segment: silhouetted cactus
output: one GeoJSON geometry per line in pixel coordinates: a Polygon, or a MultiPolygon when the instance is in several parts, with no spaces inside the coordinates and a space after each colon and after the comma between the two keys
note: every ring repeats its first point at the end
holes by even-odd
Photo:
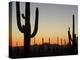
{"type": "Polygon", "coordinates": [[[50,36],[49,38],[49,42],[48,47],[48,51],[50,51],[50,44],[51,46],[50,41],[50,36]]]}
{"type": "Polygon", "coordinates": [[[64,38],[64,45],[66,45],[66,40],[64,38]]]}
{"type": "Polygon", "coordinates": [[[73,42],[72,40],[74,48],[76,48],[76,39],[75,28],[75,18],[74,14],[72,15],[73,19],[73,34],[72,32],[73,38],[73,42]]]}
{"type": "Polygon", "coordinates": [[[75,26],[74,15],[73,16],[73,31],[72,36],[73,34],[73,39],[74,41],[75,30],[75,26]]]}
{"type": "Polygon", "coordinates": [[[57,37],[57,44],[59,44],[59,37],[57,37]]]}
{"type": "Polygon", "coordinates": [[[63,45],[63,39],[61,37],[61,45],[63,45]]]}
{"type": "Polygon", "coordinates": [[[70,26],[68,29],[68,35],[69,41],[69,45],[71,45],[71,39],[72,41],[70,31],[70,26]]]}
{"type": "Polygon", "coordinates": [[[44,43],[44,38],[42,38],[42,46],[44,43]]]}
{"type": "Polygon", "coordinates": [[[74,14],[72,15],[73,21],[73,25],[72,23],[73,26],[72,37],[71,39],[70,28],[68,28],[68,32],[69,42],[69,46],[70,44],[71,46],[70,41],[72,41],[72,45],[74,49],[77,47],[76,39],[75,28],[75,18],[74,14]]]}
{"type": "Polygon", "coordinates": [[[16,47],[18,47],[18,40],[16,43],[16,47]]]}
{"type": "Polygon", "coordinates": [[[44,39],[42,36],[42,47],[41,45],[42,52],[43,54],[40,55],[44,55],[44,39]]]}
{"type": "Polygon", "coordinates": [[[50,37],[49,39],[49,45],[50,43],[50,37]]]}
{"type": "Polygon", "coordinates": [[[28,56],[29,54],[30,40],[31,38],[35,36],[38,30],[38,14],[39,16],[38,8],[36,8],[36,12],[35,21],[35,25],[33,33],[31,35],[31,30],[30,17],[30,3],[28,2],[26,2],[25,7],[25,14],[26,15],[22,14],[22,17],[25,21],[25,25],[21,26],[21,22],[19,21],[21,21],[20,14],[20,7],[19,2],[16,2],[16,10],[17,20],[17,24],[19,31],[23,33],[24,35],[24,51],[25,55],[23,56],[28,56]]]}

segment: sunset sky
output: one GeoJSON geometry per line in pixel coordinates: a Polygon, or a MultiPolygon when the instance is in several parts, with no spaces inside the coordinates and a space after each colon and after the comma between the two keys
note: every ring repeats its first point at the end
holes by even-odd
{"type": "MultiPolygon", "coordinates": [[[[35,15],[36,7],[40,8],[39,9],[39,18],[38,31],[35,37],[35,40],[36,44],[40,44],[42,43],[41,39],[42,41],[42,37],[44,37],[45,42],[48,42],[50,36],[51,39],[50,42],[52,44],[57,42],[57,37],[59,37],[60,41],[62,38],[64,42],[65,39],[67,43],[68,39],[68,34],[67,30],[68,32],[68,27],[70,27],[71,33],[72,35],[72,16],[74,13],[75,17],[75,32],[78,36],[78,16],[77,11],[78,13],[78,7],[75,5],[63,5],[59,4],[61,5],[57,4],[59,5],[55,4],[50,4],[36,3],[30,3],[30,17],[31,29],[31,33],[33,32],[34,28],[35,19],[35,15]]],[[[18,46],[23,46],[24,37],[23,33],[20,32],[17,26],[16,13],[16,6],[15,4],[17,3],[13,2],[12,5],[12,46],[16,46],[16,43],[18,43],[18,46]]],[[[20,14],[25,13],[25,3],[23,2],[21,3],[20,4],[20,11],[21,9],[20,13],[22,13],[20,14]]],[[[21,22],[23,26],[25,22],[26,21],[22,19],[22,18],[21,16],[21,22]]],[[[34,42],[34,38],[31,38],[31,45],[35,44],[32,42],[34,42]]]]}

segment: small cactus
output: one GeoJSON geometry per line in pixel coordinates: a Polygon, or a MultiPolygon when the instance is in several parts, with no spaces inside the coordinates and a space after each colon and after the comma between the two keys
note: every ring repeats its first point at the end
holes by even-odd
{"type": "Polygon", "coordinates": [[[68,35],[69,41],[69,45],[71,45],[71,37],[70,30],[70,26],[68,29],[68,35]]]}
{"type": "Polygon", "coordinates": [[[50,43],[50,36],[49,38],[49,45],[50,43]]]}
{"type": "Polygon", "coordinates": [[[59,44],[59,37],[57,37],[57,44],[59,44]]]}
{"type": "Polygon", "coordinates": [[[44,44],[44,38],[42,38],[42,44],[44,44]]]}

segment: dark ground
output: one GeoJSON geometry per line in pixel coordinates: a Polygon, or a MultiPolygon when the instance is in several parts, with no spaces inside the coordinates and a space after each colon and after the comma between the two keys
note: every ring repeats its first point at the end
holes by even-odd
{"type": "MultiPolygon", "coordinates": [[[[38,57],[49,56],[53,56],[66,55],[73,55],[78,54],[78,48],[75,48],[74,50],[73,46],[64,45],[66,46],[62,45],[63,46],[52,44],[53,45],[45,44],[43,45],[36,45],[30,46],[29,58],[30,57],[38,57]]],[[[12,52],[9,53],[12,53],[12,56],[10,57],[15,58],[23,58],[24,56],[24,48],[22,47],[14,47],[13,49],[12,47],[12,52]]],[[[11,48],[11,47],[10,46],[10,48],[11,48]]]]}

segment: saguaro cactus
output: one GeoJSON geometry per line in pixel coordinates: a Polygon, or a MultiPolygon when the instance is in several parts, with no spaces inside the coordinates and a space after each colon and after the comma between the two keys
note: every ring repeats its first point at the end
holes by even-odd
{"type": "Polygon", "coordinates": [[[25,21],[25,25],[21,26],[21,22],[19,21],[21,21],[20,14],[20,7],[19,2],[16,2],[16,9],[17,21],[17,25],[20,32],[24,34],[24,51],[25,55],[23,56],[29,56],[29,51],[30,43],[30,39],[35,36],[38,30],[38,14],[39,16],[38,8],[36,8],[36,12],[35,21],[35,25],[33,33],[31,35],[31,30],[30,17],[30,3],[28,2],[25,3],[25,14],[26,15],[22,14],[22,17],[25,21]]]}
{"type": "Polygon", "coordinates": [[[69,45],[71,45],[71,39],[72,41],[70,31],[70,26],[68,29],[68,35],[69,41],[69,45]]]}
{"type": "Polygon", "coordinates": [[[72,36],[71,38],[70,29],[69,27],[68,32],[69,42],[71,40],[72,41],[72,45],[74,49],[76,48],[77,44],[76,43],[76,39],[75,28],[75,15],[73,13],[72,18],[73,18],[72,21],[73,21],[72,25],[73,27],[72,36]]]}
{"type": "Polygon", "coordinates": [[[59,46],[59,37],[57,37],[57,43],[59,46]]]}
{"type": "Polygon", "coordinates": [[[49,45],[50,43],[50,36],[49,38],[49,45]]]}
{"type": "Polygon", "coordinates": [[[61,45],[63,45],[63,38],[61,38],[61,45]]]}
{"type": "Polygon", "coordinates": [[[66,40],[64,38],[64,45],[66,45],[66,40]]]}
{"type": "Polygon", "coordinates": [[[75,18],[74,14],[72,15],[73,19],[73,30],[72,37],[73,35],[72,39],[73,37],[73,42],[72,40],[74,48],[76,48],[77,44],[76,46],[76,39],[75,28],[75,18]]]}
{"type": "Polygon", "coordinates": [[[44,45],[44,38],[42,36],[42,45],[44,45]]]}

